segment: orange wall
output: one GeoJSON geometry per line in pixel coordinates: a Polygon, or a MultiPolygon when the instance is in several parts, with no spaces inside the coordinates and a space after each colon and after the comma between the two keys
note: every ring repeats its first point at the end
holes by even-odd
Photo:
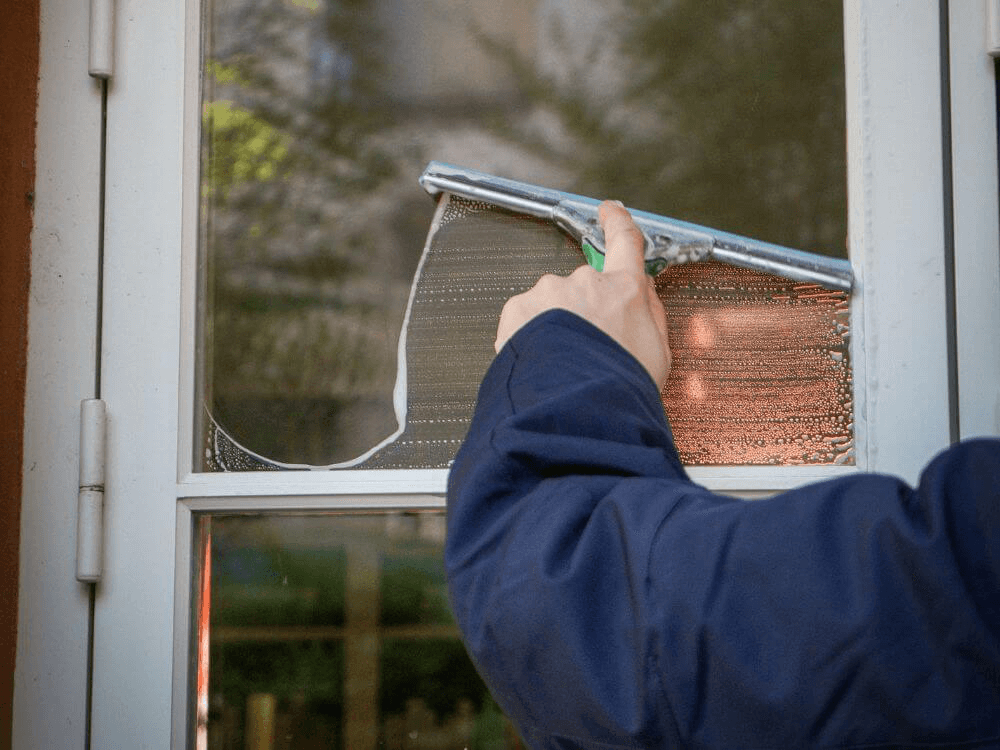
{"type": "Polygon", "coordinates": [[[8,750],[11,745],[11,712],[16,648],[21,477],[31,227],[35,169],[35,115],[36,111],[39,43],[39,0],[20,0],[6,4],[0,16],[0,46],[4,51],[0,73],[0,251],[0,573],[0,744],[0,750],[8,750]]]}

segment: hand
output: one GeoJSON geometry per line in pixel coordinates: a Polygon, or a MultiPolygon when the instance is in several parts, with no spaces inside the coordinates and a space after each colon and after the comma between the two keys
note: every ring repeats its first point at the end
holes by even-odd
{"type": "Polygon", "coordinates": [[[671,357],[668,341],[665,311],[655,291],[653,280],[644,273],[643,235],[621,203],[606,201],[599,207],[599,219],[605,234],[606,257],[603,271],[599,272],[584,264],[567,277],[545,275],[529,291],[508,299],[501,313],[495,345],[497,353],[516,331],[539,314],[552,309],[565,309],[582,317],[606,333],[636,358],[647,370],[658,387],[662,388],[670,371],[671,357]]]}

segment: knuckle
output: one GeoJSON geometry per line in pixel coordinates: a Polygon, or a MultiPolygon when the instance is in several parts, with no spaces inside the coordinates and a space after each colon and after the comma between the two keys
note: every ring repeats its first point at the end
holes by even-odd
{"type": "Polygon", "coordinates": [[[629,221],[623,229],[624,233],[634,239],[641,241],[643,237],[642,233],[638,226],[633,222],[629,221]]]}

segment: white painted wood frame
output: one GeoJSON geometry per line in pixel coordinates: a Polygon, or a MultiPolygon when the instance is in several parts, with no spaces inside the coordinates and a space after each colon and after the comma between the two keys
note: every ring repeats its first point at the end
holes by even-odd
{"type": "Polygon", "coordinates": [[[101,115],[101,92],[88,75],[88,4],[44,0],[40,8],[41,29],[35,189],[30,290],[19,574],[18,635],[14,681],[12,746],[16,748],[81,748],[85,742],[89,589],[75,579],[75,553],[80,401],[94,396],[96,363],[99,178],[101,115]]]}
{"type": "Polygon", "coordinates": [[[989,0],[953,0],[949,3],[952,170],[952,188],[954,201],[955,302],[957,363],[958,428],[962,439],[1000,434],[1000,224],[1000,208],[998,204],[997,103],[997,80],[994,60],[982,52],[986,44],[984,20],[987,16],[989,0]]]}

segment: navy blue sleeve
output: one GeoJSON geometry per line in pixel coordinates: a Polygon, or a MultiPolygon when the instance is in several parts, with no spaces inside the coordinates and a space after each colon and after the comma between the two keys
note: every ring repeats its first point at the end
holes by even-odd
{"type": "Polygon", "coordinates": [[[473,422],[449,476],[446,562],[452,605],[470,654],[499,704],[534,748],[705,747],[737,748],[897,745],[984,746],[1000,738],[1000,441],[981,439],[951,448],[929,465],[916,489],[890,477],[862,474],[800,488],[766,500],[744,501],[711,493],[691,482],[679,462],[657,388],[640,364],[600,331],[571,313],[553,310],[528,323],[503,348],[483,381],[473,422]]]}

